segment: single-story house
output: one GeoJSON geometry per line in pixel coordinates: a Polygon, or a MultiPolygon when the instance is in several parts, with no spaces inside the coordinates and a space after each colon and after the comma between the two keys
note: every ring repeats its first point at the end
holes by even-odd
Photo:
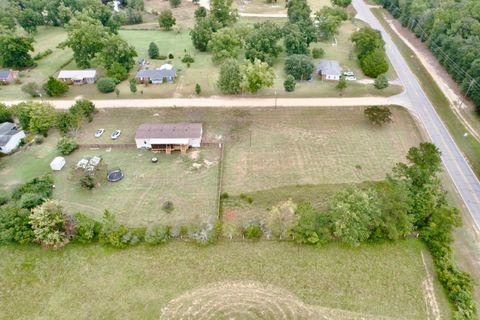
{"type": "Polygon", "coordinates": [[[135,140],[137,148],[142,149],[150,149],[156,151],[165,151],[169,154],[172,150],[180,150],[183,154],[189,147],[193,147],[197,148],[201,146],[203,131],[202,123],[183,123],[159,124],[148,123],[140,125],[136,132],[135,140]]]}
{"type": "Polygon", "coordinates": [[[18,71],[8,70],[0,70],[0,84],[10,84],[14,82],[14,81],[18,79],[19,75],[18,71]]]}
{"type": "Polygon", "coordinates": [[[10,153],[12,151],[17,148],[23,138],[24,139],[26,136],[23,130],[18,130],[16,125],[14,123],[7,122],[0,124],[0,152],[6,154],[10,153]]]}
{"type": "Polygon", "coordinates": [[[169,63],[165,63],[160,68],[149,70],[141,70],[136,74],[136,78],[138,82],[146,84],[150,83],[155,84],[160,84],[166,81],[172,84],[176,76],[176,71],[174,67],[169,63]]]}
{"type": "Polygon", "coordinates": [[[64,157],[55,157],[51,163],[50,164],[51,169],[54,171],[60,171],[65,166],[66,162],[64,157]]]}
{"type": "Polygon", "coordinates": [[[58,79],[64,82],[66,82],[70,84],[91,84],[95,83],[96,79],[96,70],[94,69],[90,69],[86,70],[61,70],[58,76],[58,79]]]}
{"type": "Polygon", "coordinates": [[[324,80],[340,80],[341,74],[342,76],[342,71],[340,65],[338,61],[332,60],[321,60],[316,69],[318,75],[324,80]]]}

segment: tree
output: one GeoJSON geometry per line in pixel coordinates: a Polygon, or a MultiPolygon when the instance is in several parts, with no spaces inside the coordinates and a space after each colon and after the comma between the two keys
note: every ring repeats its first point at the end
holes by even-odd
{"type": "Polygon", "coordinates": [[[367,118],[372,124],[380,126],[386,123],[392,122],[392,115],[391,111],[388,107],[384,106],[372,106],[372,107],[365,108],[364,113],[367,118]]]}
{"type": "Polygon", "coordinates": [[[325,6],[315,13],[315,21],[316,19],[320,38],[327,40],[338,34],[342,21],[348,20],[348,15],[345,9],[339,8],[333,8],[325,6]]]}
{"type": "Polygon", "coordinates": [[[0,206],[0,244],[17,243],[23,244],[32,242],[34,239],[34,235],[29,222],[30,210],[20,207],[15,204],[10,204],[6,205],[0,206]]]}
{"type": "Polygon", "coordinates": [[[96,112],[95,104],[93,102],[86,99],[80,99],[75,101],[75,103],[69,110],[70,113],[76,115],[87,118],[89,122],[92,121],[93,114],[96,112]]]}
{"type": "Polygon", "coordinates": [[[69,86],[65,83],[51,76],[50,76],[47,81],[43,86],[43,88],[47,95],[51,97],[55,97],[64,95],[68,90],[69,86]]]}
{"type": "Polygon", "coordinates": [[[233,0],[211,0],[210,3],[210,13],[213,19],[221,25],[225,27],[226,26],[234,23],[237,19],[237,13],[232,7],[233,0]]]}
{"type": "Polygon", "coordinates": [[[389,85],[388,79],[387,78],[385,74],[381,74],[377,76],[374,82],[374,86],[379,90],[387,88],[389,85]]]}
{"type": "Polygon", "coordinates": [[[324,57],[325,53],[324,49],[322,48],[313,48],[312,51],[312,57],[315,59],[320,59],[324,57]]]}
{"type": "Polygon", "coordinates": [[[100,92],[105,93],[110,93],[115,91],[116,86],[115,81],[111,78],[99,78],[101,79],[97,80],[97,88],[100,92]]]}
{"type": "Polygon", "coordinates": [[[70,112],[59,112],[57,118],[56,127],[62,135],[66,135],[67,134],[73,130],[77,129],[79,125],[79,121],[77,117],[70,112]]]}
{"type": "Polygon", "coordinates": [[[181,0],[170,0],[170,3],[171,7],[176,8],[179,6],[180,6],[181,2],[181,0]]]}
{"type": "Polygon", "coordinates": [[[102,223],[101,228],[99,235],[99,239],[102,244],[108,245],[112,246],[116,248],[124,248],[129,245],[132,245],[138,242],[138,238],[130,231],[124,225],[118,224],[114,216],[107,210],[105,210],[102,223]]]}
{"type": "Polygon", "coordinates": [[[137,82],[135,78],[131,78],[129,81],[130,90],[132,93],[136,93],[137,91],[137,82]]]}
{"type": "Polygon", "coordinates": [[[183,63],[187,64],[187,67],[190,67],[191,64],[194,63],[195,60],[194,59],[190,54],[186,53],[181,60],[183,63]]]}
{"type": "Polygon", "coordinates": [[[242,71],[243,79],[243,86],[244,90],[251,93],[255,93],[262,88],[267,88],[273,86],[275,75],[273,70],[268,64],[257,59],[253,64],[250,60],[246,60],[245,64],[242,71]]]}
{"type": "Polygon", "coordinates": [[[210,18],[202,18],[198,19],[194,27],[190,32],[191,39],[194,46],[197,50],[202,51],[206,51],[208,47],[208,43],[212,37],[213,33],[220,27],[219,23],[210,18]]]}
{"type": "Polygon", "coordinates": [[[137,53],[134,47],[130,45],[118,35],[110,35],[105,38],[105,43],[101,52],[99,52],[97,57],[98,61],[102,63],[104,67],[107,71],[107,75],[113,78],[118,82],[128,79],[128,73],[135,64],[134,56],[136,58],[137,53]]]}
{"type": "Polygon", "coordinates": [[[341,96],[346,88],[347,88],[348,84],[346,79],[345,76],[341,75],[339,80],[336,86],[336,88],[340,93],[341,96]]]}
{"type": "Polygon", "coordinates": [[[22,86],[21,91],[28,94],[32,97],[39,97],[41,93],[42,92],[40,87],[37,83],[33,82],[29,82],[22,86]]]}
{"type": "Polygon", "coordinates": [[[20,69],[32,66],[33,64],[33,60],[29,52],[34,51],[33,44],[33,38],[27,37],[17,36],[12,33],[0,33],[0,65],[7,68],[11,68],[20,69]]]}
{"type": "Polygon", "coordinates": [[[299,54],[309,55],[309,43],[305,37],[299,25],[297,24],[287,24],[284,28],[284,45],[286,49],[288,55],[299,54]]]}
{"type": "Polygon", "coordinates": [[[370,27],[364,27],[358,31],[354,32],[351,38],[352,42],[354,42],[356,46],[356,50],[358,54],[359,59],[361,59],[368,54],[379,48],[383,48],[384,42],[379,31],[374,29],[370,27]]]}
{"type": "Polygon", "coordinates": [[[8,121],[12,121],[12,109],[3,103],[0,103],[0,123],[6,122],[8,121]]]}
{"type": "Polygon", "coordinates": [[[63,212],[63,208],[59,202],[54,200],[48,200],[40,206],[32,210],[29,219],[34,235],[35,240],[45,248],[57,249],[62,247],[68,243],[71,235],[70,218],[63,212]]]}
{"type": "Polygon", "coordinates": [[[130,25],[135,24],[139,24],[143,22],[143,11],[136,10],[131,8],[127,8],[125,12],[125,24],[130,25]]]}
{"type": "Polygon", "coordinates": [[[58,142],[57,145],[57,149],[60,153],[60,154],[65,156],[70,154],[78,148],[78,145],[74,139],[66,137],[62,137],[58,142]]]}
{"type": "Polygon", "coordinates": [[[302,202],[296,208],[295,212],[297,224],[293,229],[293,235],[296,242],[303,244],[322,244],[331,239],[331,223],[329,215],[319,212],[308,202],[302,202]]]}
{"type": "Polygon", "coordinates": [[[352,246],[357,246],[361,243],[369,239],[373,231],[381,224],[381,212],[379,208],[377,193],[370,189],[365,191],[354,187],[349,187],[337,193],[331,201],[329,211],[334,227],[334,235],[339,238],[344,242],[352,246]]]}
{"type": "Polygon", "coordinates": [[[170,227],[161,225],[149,225],[147,228],[145,235],[145,242],[152,245],[156,245],[164,243],[166,243],[170,237],[170,227]]]}
{"type": "Polygon", "coordinates": [[[202,90],[200,84],[197,83],[195,86],[195,93],[198,95],[200,95],[202,90]]]}
{"type": "Polygon", "coordinates": [[[216,63],[221,62],[227,59],[232,59],[237,58],[239,49],[242,45],[239,36],[234,29],[230,28],[223,28],[213,34],[208,44],[208,50],[212,52],[212,61],[216,63]]]}
{"type": "Polygon", "coordinates": [[[29,33],[33,33],[37,31],[37,27],[43,24],[44,20],[42,14],[33,10],[30,8],[26,8],[22,10],[21,10],[16,14],[16,18],[18,23],[25,31],[29,33]]]}
{"type": "Polygon", "coordinates": [[[207,17],[207,9],[205,7],[201,6],[197,8],[194,13],[195,19],[203,18],[207,17]]]}
{"type": "Polygon", "coordinates": [[[293,23],[305,21],[310,19],[311,10],[306,0],[290,0],[287,4],[287,11],[289,22],[293,23]]]}
{"type": "Polygon", "coordinates": [[[90,243],[98,239],[99,232],[101,227],[100,223],[85,215],[79,212],[74,215],[75,227],[75,231],[74,240],[79,242],[83,244],[90,243]]]}
{"type": "Polygon", "coordinates": [[[291,75],[297,80],[303,80],[308,78],[314,71],[315,67],[313,63],[312,58],[306,55],[292,55],[287,58],[285,64],[284,70],[287,75],[291,75]]]}
{"type": "Polygon", "coordinates": [[[274,238],[278,239],[283,240],[291,238],[293,234],[293,230],[297,224],[297,217],[295,214],[296,208],[297,210],[297,206],[291,199],[272,207],[268,214],[266,218],[266,227],[271,233],[274,238]]]}
{"type": "Polygon", "coordinates": [[[242,75],[240,71],[240,66],[236,60],[231,59],[226,61],[221,65],[220,72],[219,78],[216,84],[223,93],[232,94],[237,94],[241,92],[242,79],[242,75]]]}
{"type": "Polygon", "coordinates": [[[14,17],[14,13],[9,10],[2,10],[0,13],[0,27],[4,27],[7,30],[14,31],[16,27],[16,22],[14,17]]]}
{"type": "Polygon", "coordinates": [[[30,112],[29,130],[33,132],[33,133],[44,134],[44,135],[55,125],[56,121],[56,114],[55,110],[51,105],[44,103],[37,103],[33,102],[29,104],[31,107],[30,112]]]}
{"type": "Polygon", "coordinates": [[[283,84],[284,84],[284,87],[285,91],[289,92],[293,92],[295,90],[296,84],[295,79],[290,73],[286,78],[283,84]]]}
{"type": "Polygon", "coordinates": [[[367,76],[374,78],[388,71],[389,67],[385,52],[384,52],[383,48],[378,48],[366,55],[360,59],[360,64],[363,71],[367,76]]]}
{"type": "Polygon", "coordinates": [[[270,21],[263,22],[254,24],[253,32],[252,30],[246,38],[245,43],[245,58],[253,62],[258,59],[271,65],[273,64],[273,60],[277,57],[282,50],[281,46],[278,45],[278,41],[282,36],[282,31],[278,25],[270,21]]]}
{"type": "Polygon", "coordinates": [[[337,6],[339,6],[344,8],[348,7],[351,4],[352,0],[331,0],[332,4],[332,5],[337,6]]]}
{"type": "Polygon", "coordinates": [[[173,15],[172,11],[170,10],[163,10],[160,14],[158,20],[160,28],[162,28],[167,31],[171,30],[171,29],[176,23],[176,19],[173,15]]]}
{"type": "Polygon", "coordinates": [[[149,45],[148,54],[151,60],[152,59],[158,59],[159,55],[159,49],[157,45],[153,42],[152,41],[149,45]]]}

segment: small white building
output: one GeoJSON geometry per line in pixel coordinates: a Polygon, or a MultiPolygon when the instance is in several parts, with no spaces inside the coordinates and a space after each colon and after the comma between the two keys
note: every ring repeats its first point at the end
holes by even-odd
{"type": "Polygon", "coordinates": [[[341,68],[338,62],[339,61],[331,60],[321,60],[318,66],[317,67],[317,74],[324,80],[336,80],[336,81],[340,80],[340,78],[342,74],[341,68]]]}
{"type": "Polygon", "coordinates": [[[96,70],[94,69],[90,69],[86,70],[61,70],[58,76],[58,80],[71,84],[77,84],[75,85],[84,84],[94,84],[96,80],[96,70]]]}
{"type": "Polygon", "coordinates": [[[185,152],[189,147],[193,147],[197,148],[201,146],[203,131],[202,123],[185,123],[163,124],[156,123],[158,124],[142,124],[137,130],[135,140],[137,148],[142,149],[163,150],[169,153],[174,150],[178,150],[185,152]]]}
{"type": "Polygon", "coordinates": [[[14,123],[6,122],[1,124],[0,125],[0,153],[7,154],[11,152],[18,147],[22,139],[26,137],[24,131],[18,129],[14,123]]]}
{"type": "Polygon", "coordinates": [[[58,171],[62,170],[66,163],[65,158],[61,157],[56,157],[50,164],[51,169],[54,171],[58,171]]]}

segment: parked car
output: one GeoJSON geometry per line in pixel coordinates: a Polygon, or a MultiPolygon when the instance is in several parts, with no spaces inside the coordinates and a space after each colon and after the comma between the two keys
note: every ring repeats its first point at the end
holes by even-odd
{"type": "Polygon", "coordinates": [[[101,128],[103,129],[97,129],[95,133],[95,137],[98,138],[102,136],[104,134],[105,130],[106,129],[101,128]]]}
{"type": "Polygon", "coordinates": [[[342,74],[347,77],[351,76],[353,77],[355,76],[354,72],[350,71],[346,71],[342,74]]]}
{"type": "Polygon", "coordinates": [[[349,81],[354,81],[358,79],[354,76],[346,76],[345,79],[349,81]]]}
{"type": "Polygon", "coordinates": [[[121,134],[121,130],[115,130],[111,135],[111,139],[114,140],[118,139],[121,134]]]}

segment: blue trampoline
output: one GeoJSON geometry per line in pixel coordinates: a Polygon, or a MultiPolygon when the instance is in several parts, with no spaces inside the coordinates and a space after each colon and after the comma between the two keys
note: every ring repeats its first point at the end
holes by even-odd
{"type": "Polygon", "coordinates": [[[124,174],[123,173],[120,169],[116,169],[116,170],[109,171],[107,175],[107,178],[109,182],[116,182],[121,180],[124,178],[124,174]]]}

